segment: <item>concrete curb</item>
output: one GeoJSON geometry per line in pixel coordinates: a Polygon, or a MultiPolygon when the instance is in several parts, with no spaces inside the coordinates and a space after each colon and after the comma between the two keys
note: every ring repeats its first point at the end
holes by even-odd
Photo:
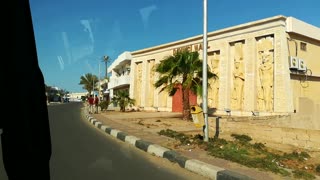
{"type": "Polygon", "coordinates": [[[195,159],[189,159],[183,156],[176,152],[151,142],[145,141],[137,137],[129,135],[126,133],[103,124],[85,112],[86,119],[97,128],[118,139],[122,141],[130,144],[141,150],[153,155],[163,158],[165,158],[172,162],[178,163],[180,167],[181,167],[193,172],[215,180],[247,180],[252,179],[247,176],[215,166],[203,162],[195,159]]]}

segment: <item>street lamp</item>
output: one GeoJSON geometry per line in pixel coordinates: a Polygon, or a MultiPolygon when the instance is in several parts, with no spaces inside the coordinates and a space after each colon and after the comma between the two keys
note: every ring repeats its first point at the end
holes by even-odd
{"type": "Polygon", "coordinates": [[[93,76],[94,77],[92,74],[92,89],[93,87],[92,92],[93,97],[94,95],[94,83],[95,85],[94,80],[93,76]]]}
{"type": "Polygon", "coordinates": [[[109,63],[110,57],[106,55],[104,56],[103,57],[103,62],[105,62],[106,69],[105,76],[107,78],[108,71],[107,67],[108,69],[108,63],[107,65],[108,61],[109,63]]]}
{"type": "MultiPolygon", "coordinates": [[[[109,79],[108,78],[108,62],[111,60],[109,56],[108,55],[104,55],[102,59],[104,60],[102,60],[105,64],[105,78],[109,79]]],[[[107,89],[105,87],[105,85],[103,90],[106,91],[107,89]]]]}
{"type": "Polygon", "coordinates": [[[101,84],[100,71],[100,61],[99,63],[99,68],[98,81],[98,86],[99,84],[98,91],[98,95],[99,101],[101,99],[100,95],[101,97],[100,92],[101,94],[101,84]]]}
{"type": "Polygon", "coordinates": [[[208,142],[209,138],[209,134],[208,115],[207,96],[208,92],[207,85],[208,80],[207,75],[207,0],[203,0],[203,72],[202,76],[203,82],[202,81],[203,91],[203,110],[205,122],[204,135],[204,141],[208,142]]]}

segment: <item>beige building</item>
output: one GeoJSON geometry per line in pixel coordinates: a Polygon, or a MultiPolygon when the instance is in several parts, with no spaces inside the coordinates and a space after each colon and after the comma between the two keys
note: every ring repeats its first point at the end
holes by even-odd
{"type": "MultiPolygon", "coordinates": [[[[320,129],[320,28],[314,26],[293,17],[286,17],[280,15],[219,30],[208,33],[208,64],[213,72],[217,74],[218,79],[209,81],[210,85],[208,89],[208,107],[214,109],[215,114],[226,115],[229,110],[232,116],[250,116],[285,115],[291,120],[295,119],[302,124],[309,123],[313,128],[320,129]]],[[[130,61],[129,79],[131,83],[126,86],[130,91],[130,96],[136,100],[136,106],[145,110],[172,111],[179,104],[165,92],[160,93],[153,85],[158,76],[151,69],[166,56],[172,55],[177,51],[184,48],[194,51],[199,51],[202,59],[202,35],[201,35],[149,48],[134,51],[124,59],[125,63],[118,62],[118,67],[125,68],[130,61]]],[[[203,100],[198,96],[197,105],[203,100]]],[[[126,74],[122,73],[120,77],[126,74]]]]}

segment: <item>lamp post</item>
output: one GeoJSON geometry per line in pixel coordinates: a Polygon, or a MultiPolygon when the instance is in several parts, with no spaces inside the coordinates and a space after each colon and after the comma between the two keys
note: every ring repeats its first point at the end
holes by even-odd
{"type": "MultiPolygon", "coordinates": [[[[110,61],[110,57],[108,55],[104,55],[102,59],[103,59],[103,61],[105,64],[105,78],[108,79],[108,62],[110,61]]],[[[108,89],[104,86],[104,90],[103,88],[104,91],[108,89]]],[[[109,99],[108,95],[107,98],[106,96],[107,100],[109,99]]]]}
{"type": "Polygon", "coordinates": [[[101,84],[100,80],[101,82],[100,75],[100,61],[99,63],[99,68],[98,81],[98,86],[99,84],[98,91],[98,95],[99,101],[101,98],[100,99],[101,90],[101,84]]]}
{"type": "Polygon", "coordinates": [[[209,134],[208,115],[207,96],[208,92],[207,87],[208,78],[207,77],[207,0],[203,0],[203,74],[202,76],[203,80],[202,84],[203,88],[203,110],[205,123],[204,132],[204,141],[208,142],[209,138],[209,134]]]}
{"type": "Polygon", "coordinates": [[[110,57],[106,55],[104,56],[103,57],[103,62],[105,62],[106,70],[105,75],[106,79],[108,74],[108,68],[107,70],[108,66],[108,63],[110,59],[110,57]]]}
{"type": "Polygon", "coordinates": [[[92,92],[93,97],[94,95],[94,83],[95,85],[93,76],[92,74],[92,89],[93,87],[92,92]]]}

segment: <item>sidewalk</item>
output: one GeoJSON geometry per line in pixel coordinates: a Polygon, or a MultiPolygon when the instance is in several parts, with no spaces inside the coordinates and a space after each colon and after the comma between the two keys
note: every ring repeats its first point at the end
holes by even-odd
{"type": "Polygon", "coordinates": [[[90,123],[96,126],[96,127],[121,140],[131,144],[142,150],[160,157],[166,158],[171,161],[178,163],[181,167],[210,178],[213,179],[260,179],[268,180],[279,179],[291,179],[291,178],[278,175],[273,173],[246,167],[242,165],[208,155],[205,151],[198,148],[187,146],[177,146],[176,140],[168,137],[158,135],[157,133],[161,130],[169,129],[180,132],[187,133],[202,134],[202,130],[194,126],[193,122],[182,121],[179,117],[181,117],[181,113],[161,112],[127,112],[123,113],[114,111],[108,111],[97,114],[85,114],[90,123]]]}

